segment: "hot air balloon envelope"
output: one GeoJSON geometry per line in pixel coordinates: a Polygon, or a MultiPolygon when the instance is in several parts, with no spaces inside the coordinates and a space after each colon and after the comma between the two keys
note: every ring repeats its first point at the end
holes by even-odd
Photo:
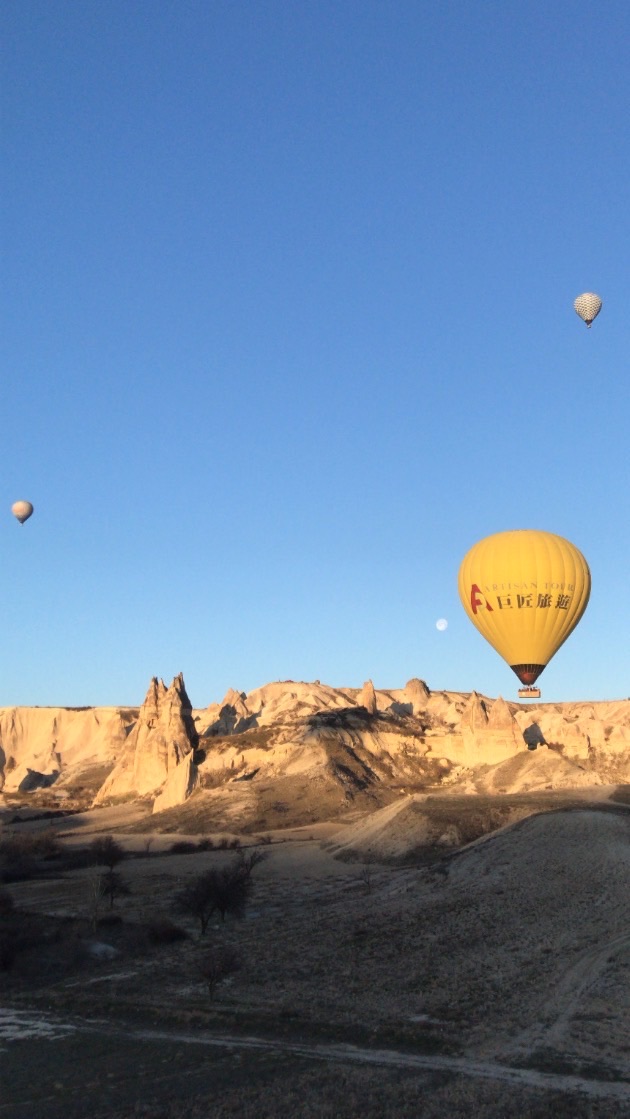
{"type": "Polygon", "coordinates": [[[14,503],[11,508],[13,514],[21,524],[30,518],[34,510],[33,505],[28,501],[21,500],[14,503]]]}
{"type": "Polygon", "coordinates": [[[600,297],[593,293],[583,293],[574,300],[574,307],[576,312],[589,328],[599,313],[602,307],[602,301],[600,297]]]}
{"type": "Polygon", "coordinates": [[[590,593],[591,581],[588,565],[580,551],[565,538],[546,532],[531,530],[515,530],[492,535],[475,544],[465,556],[459,571],[458,590],[466,613],[479,631],[512,668],[523,685],[532,686],[549,661],[575,628],[586,609],[590,593]]]}

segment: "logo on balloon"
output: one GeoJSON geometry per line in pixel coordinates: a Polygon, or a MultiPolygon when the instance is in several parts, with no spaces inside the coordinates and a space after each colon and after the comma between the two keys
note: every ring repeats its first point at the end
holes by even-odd
{"type": "Polygon", "coordinates": [[[484,607],[491,612],[493,608],[483,594],[477,584],[473,584],[471,588],[471,594],[470,598],[471,602],[471,607],[473,614],[477,614],[478,607],[484,607]]]}

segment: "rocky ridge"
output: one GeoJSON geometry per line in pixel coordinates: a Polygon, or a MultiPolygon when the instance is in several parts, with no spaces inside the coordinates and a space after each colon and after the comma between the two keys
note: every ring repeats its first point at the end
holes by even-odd
{"type": "Polygon", "coordinates": [[[142,798],[150,801],[156,814],[192,799],[209,812],[237,819],[260,816],[260,801],[287,806],[304,797],[303,822],[312,821],[315,801],[334,815],[350,805],[372,809],[386,805],[403,790],[413,792],[429,786],[475,793],[480,791],[564,787],[630,782],[630,701],[526,705],[469,693],[431,692],[424,681],[414,678],[401,689],[377,689],[370,680],[359,689],[340,689],[314,682],[278,681],[247,693],[230,689],[222,701],[193,711],[181,673],[169,685],[153,677],[141,708],[60,709],[0,708],[0,774],[5,795],[36,796],[42,790],[59,801],[90,789],[95,806],[142,798]]]}

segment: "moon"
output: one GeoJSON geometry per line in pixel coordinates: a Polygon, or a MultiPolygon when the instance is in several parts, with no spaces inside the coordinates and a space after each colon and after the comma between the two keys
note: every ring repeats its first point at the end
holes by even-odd
{"type": "Polygon", "coordinates": [[[436,622],[436,627],[438,631],[444,631],[448,628],[448,623],[447,619],[443,618],[439,618],[436,622]]]}

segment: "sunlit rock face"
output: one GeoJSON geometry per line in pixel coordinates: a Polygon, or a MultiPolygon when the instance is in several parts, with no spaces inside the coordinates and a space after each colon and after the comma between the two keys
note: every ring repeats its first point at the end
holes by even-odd
{"type": "Polygon", "coordinates": [[[163,682],[154,677],[151,681],[136,724],[127,741],[124,753],[96,796],[95,805],[111,799],[132,794],[142,796],[158,792],[178,766],[197,747],[198,735],[193,719],[191,704],[186,691],[182,674],[178,674],[168,689],[163,682]]]}
{"type": "Polygon", "coordinates": [[[72,788],[84,787],[83,799],[100,806],[119,799],[153,799],[156,812],[181,804],[192,795],[257,800],[260,788],[273,804],[312,797],[309,821],[332,806],[358,806],[363,796],[366,810],[407,790],[441,786],[479,792],[482,782],[502,793],[525,782],[528,788],[606,783],[630,782],[630,701],[540,704],[519,704],[471,693],[431,691],[421,679],[413,678],[401,689],[376,688],[370,679],[360,687],[335,688],[318,682],[276,681],[247,693],[230,688],[222,700],[193,712],[181,674],[168,686],[153,677],[141,708],[0,708],[0,784],[6,796],[64,798],[72,788]],[[497,766],[496,780],[485,774],[497,766]]]}
{"type": "Polygon", "coordinates": [[[166,691],[161,681],[155,693],[155,702],[148,708],[146,725],[143,721],[144,708],[141,712],[135,732],[134,753],[134,785],[139,794],[151,792],[161,787],[171,774],[182,761],[197,745],[198,735],[193,722],[191,704],[186,691],[182,674],[178,674],[166,691]]]}
{"type": "Polygon", "coordinates": [[[404,701],[411,703],[412,709],[412,713],[417,714],[425,709],[431,693],[427,685],[423,680],[417,678],[413,678],[408,681],[403,690],[404,694],[404,701]]]}
{"type": "Polygon", "coordinates": [[[357,706],[365,708],[369,715],[375,715],[377,711],[377,699],[374,687],[372,681],[369,680],[364,683],[363,687],[356,697],[357,706]]]}
{"type": "Polygon", "coordinates": [[[7,793],[47,788],[63,788],[66,775],[96,765],[105,766],[113,764],[124,748],[128,733],[136,712],[126,709],[100,707],[80,709],[54,707],[50,708],[11,707],[0,709],[0,786],[7,793]]]}
{"type": "Polygon", "coordinates": [[[460,727],[463,745],[463,755],[461,760],[465,765],[495,764],[512,756],[525,746],[523,736],[506,702],[500,696],[493,702],[482,700],[476,693],[472,693],[468,707],[462,716],[460,727]]]}
{"type": "Polygon", "coordinates": [[[169,773],[160,793],[156,796],[153,806],[153,814],[184,803],[193,792],[199,781],[198,769],[193,760],[193,753],[191,750],[169,773]]]}

